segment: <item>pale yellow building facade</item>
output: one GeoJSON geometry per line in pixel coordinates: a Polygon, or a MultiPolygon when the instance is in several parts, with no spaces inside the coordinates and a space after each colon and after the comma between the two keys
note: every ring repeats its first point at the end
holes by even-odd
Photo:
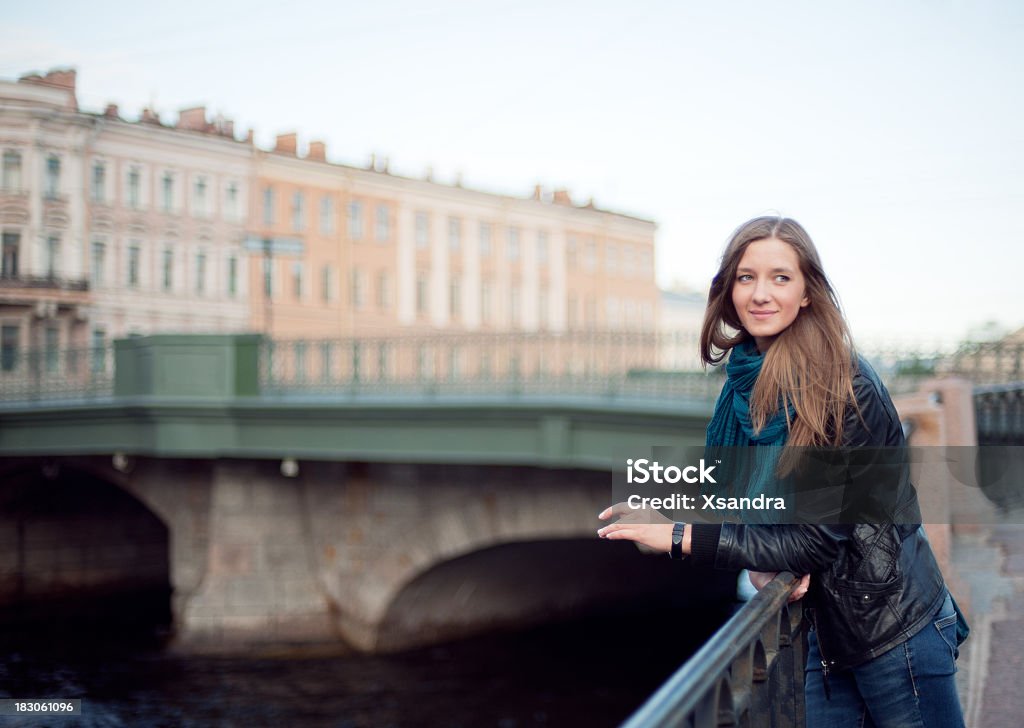
{"type": "Polygon", "coordinates": [[[279,136],[274,152],[257,152],[256,176],[250,210],[251,240],[264,242],[251,275],[253,327],[290,338],[391,335],[411,331],[476,332],[559,332],[590,329],[653,330],[656,325],[659,296],[654,275],[654,223],[574,203],[564,190],[548,194],[539,187],[530,197],[520,198],[394,175],[377,165],[361,168],[327,163],[323,144],[313,143],[307,156],[297,156],[295,135],[279,136]]]}

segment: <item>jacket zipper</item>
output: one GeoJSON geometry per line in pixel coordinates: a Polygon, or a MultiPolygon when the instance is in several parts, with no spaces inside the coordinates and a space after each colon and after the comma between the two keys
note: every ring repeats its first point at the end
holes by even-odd
{"type": "Polygon", "coordinates": [[[830,666],[834,665],[836,661],[827,659],[822,648],[821,632],[818,626],[816,609],[812,609],[812,618],[815,631],[817,634],[817,640],[821,659],[823,686],[827,701],[831,699],[831,693],[829,680],[830,666]]]}

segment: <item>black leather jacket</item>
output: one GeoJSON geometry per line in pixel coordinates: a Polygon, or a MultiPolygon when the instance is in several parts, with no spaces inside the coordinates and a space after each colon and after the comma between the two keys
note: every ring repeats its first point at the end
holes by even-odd
{"type": "MultiPolygon", "coordinates": [[[[925,535],[917,523],[886,523],[881,519],[873,523],[822,525],[792,525],[694,524],[692,528],[691,559],[721,569],[768,571],[789,571],[797,575],[811,573],[811,587],[805,599],[817,631],[819,645],[828,669],[840,669],[857,665],[882,654],[916,634],[938,610],[946,593],[943,578],[925,535]]],[[[861,358],[855,369],[853,386],[860,413],[849,407],[844,423],[844,444],[852,448],[900,447],[906,444],[901,425],[889,394],[870,365],[861,358]]],[[[904,471],[904,485],[910,486],[904,471]]]]}

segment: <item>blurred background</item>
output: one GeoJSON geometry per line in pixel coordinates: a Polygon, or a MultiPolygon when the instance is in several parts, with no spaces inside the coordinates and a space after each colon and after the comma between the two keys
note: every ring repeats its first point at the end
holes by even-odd
{"type": "Polygon", "coordinates": [[[990,389],[1023,379],[1024,311],[1019,302],[1024,175],[1021,112],[1024,10],[1012,2],[865,3],[854,10],[817,4],[443,2],[430,5],[387,1],[370,4],[187,2],[161,8],[120,2],[24,4],[6,9],[0,36],[0,228],[1,609],[5,624],[5,697],[84,697],[94,725],[252,725],[302,715],[306,725],[617,725],[734,609],[734,582],[592,538],[616,466],[656,445],[700,443],[722,377],[700,367],[696,344],[708,286],[731,230],[755,214],[792,215],[815,239],[860,346],[898,394],[933,376],[958,376],[990,389]]]}

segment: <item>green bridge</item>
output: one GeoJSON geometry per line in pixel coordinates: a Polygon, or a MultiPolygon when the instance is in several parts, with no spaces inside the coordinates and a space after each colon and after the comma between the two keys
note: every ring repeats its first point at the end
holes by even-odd
{"type": "Polygon", "coordinates": [[[614,452],[656,444],[701,442],[722,377],[701,372],[672,374],[654,371],[650,337],[616,337],[613,342],[589,341],[583,351],[544,351],[535,338],[458,340],[433,338],[350,342],[268,342],[255,335],[161,336],[116,341],[112,351],[64,352],[54,356],[47,375],[44,355],[24,364],[25,375],[0,379],[0,455],[70,455],[114,453],[163,457],[214,458],[292,458],[364,461],[540,465],[608,469],[614,452]],[[561,372],[538,369],[517,372],[512,366],[546,354],[564,366],[561,372]],[[493,362],[492,371],[458,370],[451,353],[461,348],[465,359],[493,362]],[[388,371],[360,372],[359,358],[382,355],[391,359],[388,371]],[[635,358],[618,362],[609,352],[635,358]],[[324,360],[336,365],[325,371],[324,360]]]}

